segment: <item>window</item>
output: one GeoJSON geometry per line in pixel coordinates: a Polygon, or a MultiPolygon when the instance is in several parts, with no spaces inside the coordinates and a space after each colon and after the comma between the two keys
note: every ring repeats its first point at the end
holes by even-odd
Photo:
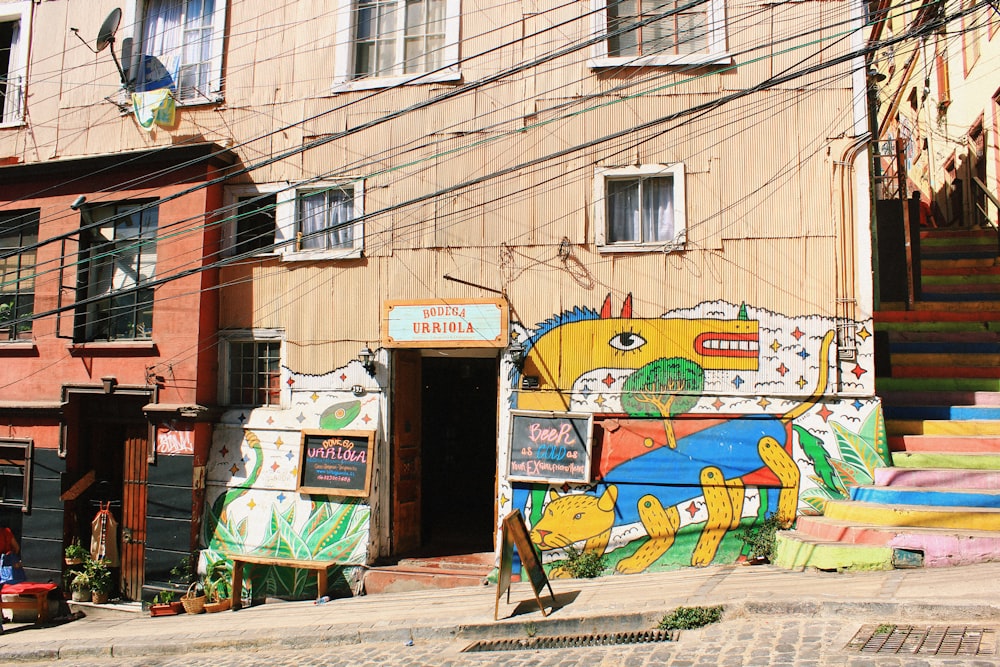
{"type": "Polygon", "coordinates": [[[38,241],[39,209],[0,213],[0,338],[12,339],[31,337],[32,325],[30,318],[34,309],[34,298],[36,251],[35,245],[38,241]]]}
{"type": "MultiPolygon", "coordinates": [[[[981,47],[980,34],[985,15],[981,12],[965,13],[962,19],[962,43],[964,70],[966,78],[978,61],[981,54],[981,47]]],[[[977,5],[976,0],[961,0],[962,11],[971,12],[977,5]]]]}
{"type": "Polygon", "coordinates": [[[278,194],[278,244],[285,260],[302,260],[355,258],[361,256],[364,242],[363,207],[363,186],[360,181],[352,184],[319,184],[308,188],[290,189],[278,194]]]}
{"type": "Polygon", "coordinates": [[[80,305],[77,310],[74,337],[78,342],[150,339],[152,334],[153,288],[148,285],[155,276],[158,209],[147,203],[125,203],[89,206],[82,211],[81,247],[77,294],[80,305]]]}
{"type": "Polygon", "coordinates": [[[256,331],[254,332],[237,332],[224,334],[223,342],[227,353],[223,354],[227,371],[223,382],[224,390],[223,404],[234,406],[279,406],[281,402],[281,347],[282,343],[279,332],[271,331],[256,331]]]}
{"type": "Polygon", "coordinates": [[[275,248],[276,216],[277,198],[275,194],[262,193],[254,189],[237,189],[229,191],[228,218],[226,222],[224,247],[226,256],[246,256],[274,252],[275,248]]]}
{"type": "Polygon", "coordinates": [[[727,64],[731,60],[726,52],[725,17],[724,0],[706,0],[693,6],[685,0],[593,0],[594,33],[607,37],[595,45],[591,67],[646,66],[692,64],[727,64]]]}
{"type": "Polygon", "coordinates": [[[27,62],[27,43],[30,32],[31,2],[17,2],[6,4],[0,4],[0,126],[18,125],[23,121],[27,62]]]}
{"type": "Polygon", "coordinates": [[[32,465],[33,443],[31,439],[8,438],[0,441],[0,506],[20,508],[22,512],[27,512],[29,508],[31,471],[32,465]]]}
{"type": "Polygon", "coordinates": [[[170,88],[178,103],[201,103],[221,100],[221,79],[222,55],[225,19],[225,0],[146,0],[141,6],[143,20],[135,24],[142,30],[136,42],[142,45],[132,62],[136,70],[128,72],[138,92],[170,88]]]}
{"type": "Polygon", "coordinates": [[[686,229],[683,164],[668,166],[656,165],[615,169],[605,168],[597,170],[594,190],[596,242],[602,252],[669,250],[682,248],[686,240],[686,229]]]}
{"type": "Polygon", "coordinates": [[[426,83],[459,78],[458,57],[459,0],[339,0],[337,34],[351,38],[339,41],[335,57],[335,86],[349,88],[379,87],[409,82],[426,83]]]}

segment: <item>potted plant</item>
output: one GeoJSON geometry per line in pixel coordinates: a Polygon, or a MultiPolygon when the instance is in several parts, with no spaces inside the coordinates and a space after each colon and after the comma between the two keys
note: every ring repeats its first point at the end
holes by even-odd
{"type": "Polygon", "coordinates": [[[85,568],[73,573],[70,582],[71,596],[73,601],[79,602],[90,601],[92,597],[90,575],[85,568]]]}
{"type": "Polygon", "coordinates": [[[80,544],[78,539],[75,537],[71,544],[66,547],[64,553],[64,560],[66,564],[70,566],[84,564],[91,554],[80,544]]]}
{"type": "Polygon", "coordinates": [[[149,608],[151,617],[171,615],[179,614],[183,609],[182,603],[175,600],[176,595],[174,591],[165,589],[157,592],[153,599],[149,608]]]}
{"type": "Polygon", "coordinates": [[[112,578],[110,569],[104,559],[98,560],[89,560],[85,566],[85,570],[89,576],[92,595],[92,601],[95,603],[107,603],[112,587],[112,578]]]}
{"type": "Polygon", "coordinates": [[[205,611],[210,613],[227,610],[231,605],[231,592],[230,585],[232,574],[232,568],[228,561],[218,560],[211,566],[203,581],[203,587],[206,597],[205,611]]]}

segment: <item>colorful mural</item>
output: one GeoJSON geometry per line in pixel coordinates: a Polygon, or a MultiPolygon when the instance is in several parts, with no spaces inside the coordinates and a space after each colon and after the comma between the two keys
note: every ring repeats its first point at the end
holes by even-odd
{"type": "Polygon", "coordinates": [[[880,407],[870,383],[873,346],[868,327],[854,323],[839,330],[855,335],[848,343],[858,351],[850,361],[840,362],[834,354],[837,326],[831,318],[785,316],[719,301],[655,318],[634,318],[630,296],[618,316],[612,316],[610,297],[599,311],[577,307],[518,334],[527,350],[522,372],[512,368],[511,403],[519,409],[584,411],[595,413],[593,484],[582,486],[501,482],[501,516],[514,507],[521,510],[552,577],[567,575],[562,565],[568,548],[604,554],[610,572],[628,573],[740,560],[746,546],[736,537],[740,530],[773,515],[790,522],[800,512],[820,513],[826,499],[844,497],[847,485],[870,482],[875,468],[887,464],[888,454],[880,407]],[[520,390],[522,375],[537,378],[537,390],[520,390]]]}
{"type": "MultiPolygon", "coordinates": [[[[378,428],[379,394],[355,397],[348,391],[329,391],[336,383],[327,376],[299,376],[285,369],[292,390],[290,404],[286,409],[264,408],[228,411],[216,427],[207,472],[206,516],[202,526],[203,568],[225,558],[225,553],[259,553],[301,559],[335,558],[346,564],[340,571],[330,570],[331,587],[349,595],[357,585],[358,567],[367,563],[371,507],[357,499],[301,494],[297,490],[300,450],[300,436],[302,429],[371,430],[378,428]]],[[[316,577],[306,570],[256,566],[247,568],[245,595],[259,597],[265,595],[302,598],[315,595],[316,577]]],[[[340,385],[358,381],[341,369],[336,372],[340,385]]]]}

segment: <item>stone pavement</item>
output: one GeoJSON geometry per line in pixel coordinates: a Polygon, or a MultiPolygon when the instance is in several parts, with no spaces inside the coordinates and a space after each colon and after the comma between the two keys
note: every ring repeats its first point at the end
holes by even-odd
{"type": "MultiPolygon", "coordinates": [[[[107,657],[136,658],[184,653],[291,648],[307,649],[329,644],[389,643],[401,646],[410,642],[491,639],[647,630],[678,606],[724,605],[727,618],[802,617],[820,623],[823,617],[854,623],[961,624],[1000,628],[1000,562],[971,566],[843,573],[780,570],[771,566],[723,566],[587,580],[554,580],[555,603],[544,617],[527,583],[513,584],[510,604],[500,600],[500,621],[493,620],[496,591],[494,586],[388,594],[333,600],[326,603],[274,601],[233,612],[152,618],[139,612],[114,614],[104,609],[72,622],[44,627],[8,623],[0,641],[0,664],[32,660],[61,660],[71,664],[107,657]]],[[[779,651],[780,633],[773,633],[775,647],[779,651]]],[[[546,589],[541,600],[551,603],[546,589]]],[[[847,634],[836,641],[847,642],[847,634]]]]}

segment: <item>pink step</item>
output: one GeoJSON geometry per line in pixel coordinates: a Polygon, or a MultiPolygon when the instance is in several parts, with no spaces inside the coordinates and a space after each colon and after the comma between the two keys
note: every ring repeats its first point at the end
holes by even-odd
{"type": "Polygon", "coordinates": [[[896,435],[887,437],[890,451],[924,452],[963,453],[1000,453],[1000,436],[964,436],[942,435],[896,435]]]}
{"type": "Polygon", "coordinates": [[[893,486],[939,488],[1000,489],[1000,471],[994,470],[929,469],[884,467],[875,470],[875,484],[882,486],[893,486]]]}

